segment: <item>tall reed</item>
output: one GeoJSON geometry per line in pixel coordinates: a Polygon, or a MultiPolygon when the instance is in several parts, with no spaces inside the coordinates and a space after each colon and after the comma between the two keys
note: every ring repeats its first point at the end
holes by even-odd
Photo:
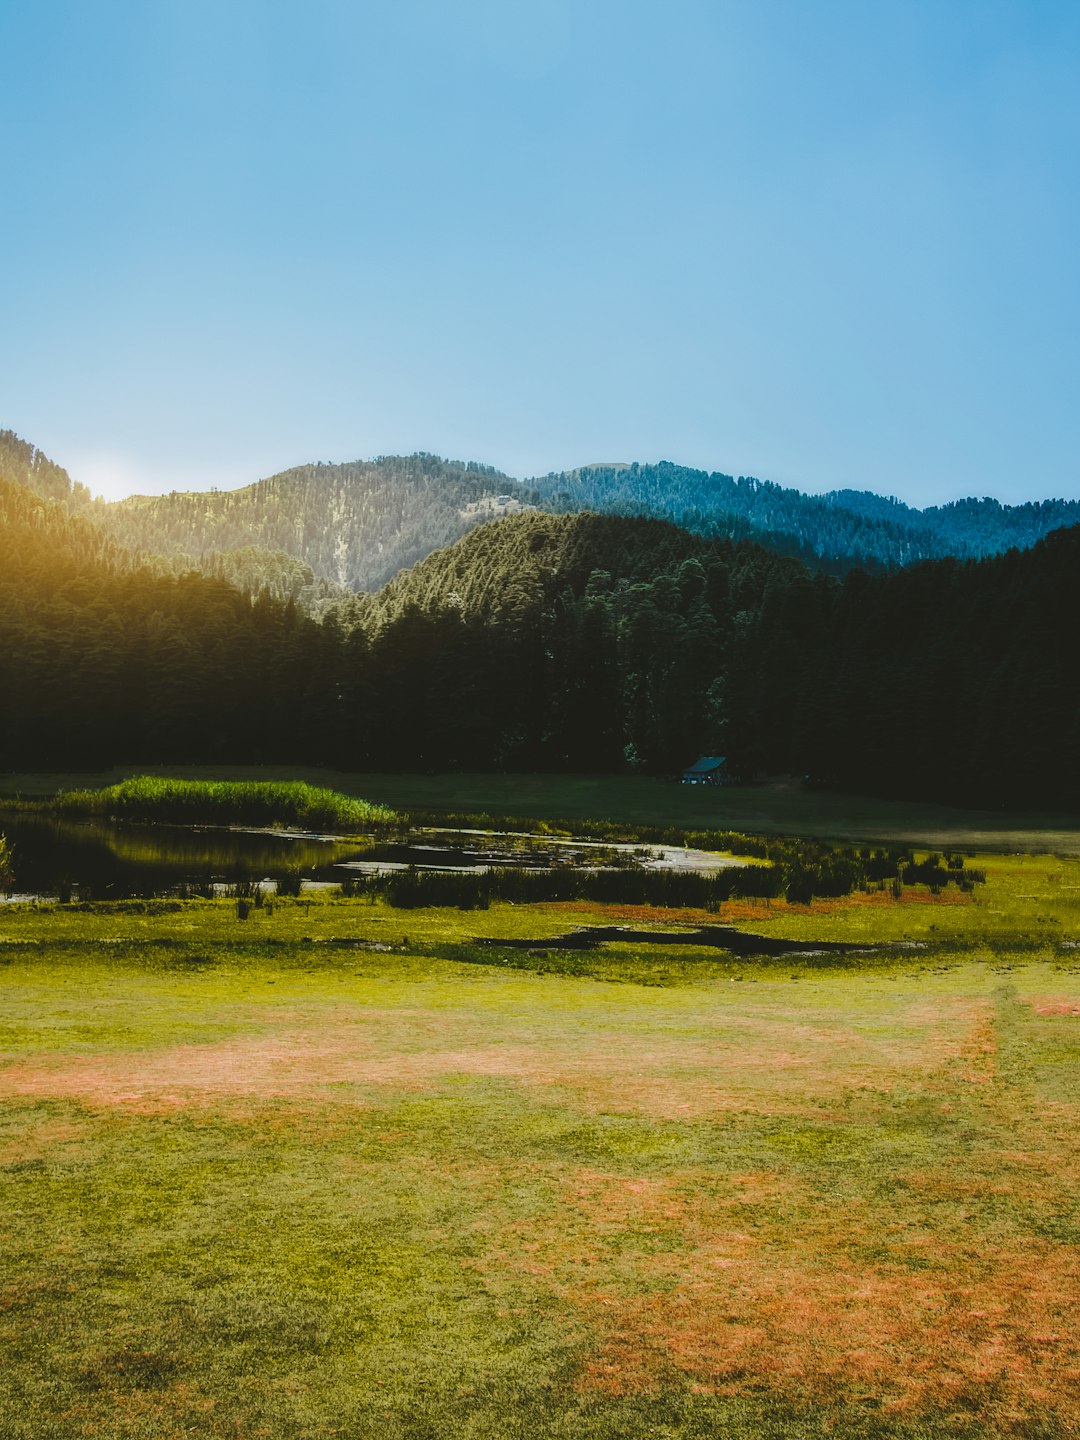
{"type": "Polygon", "coordinates": [[[321,831],[355,831],[394,823],[399,817],[389,808],[300,782],[192,781],[140,775],[104,789],[63,792],[57,798],[58,808],[65,813],[183,824],[241,824],[276,827],[292,826],[321,831]]]}

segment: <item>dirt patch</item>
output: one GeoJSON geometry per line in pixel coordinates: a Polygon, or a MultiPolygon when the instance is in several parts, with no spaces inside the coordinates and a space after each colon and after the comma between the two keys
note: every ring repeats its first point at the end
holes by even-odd
{"type": "Polygon", "coordinates": [[[997,1069],[998,1039],[992,1003],[987,1001],[983,1007],[983,1011],[964,1040],[959,1057],[962,1066],[960,1078],[971,1083],[986,1085],[995,1081],[997,1069]]]}
{"type": "Polygon", "coordinates": [[[222,1096],[283,1097],[323,1086],[353,1083],[393,1084],[413,1088],[450,1073],[516,1076],[537,1067],[536,1057],[500,1047],[363,1056],[339,1037],[300,1032],[287,1035],[251,1037],[212,1044],[175,1046],[153,1052],[127,1052],[54,1061],[30,1061],[8,1066],[0,1074],[0,1094],[78,1099],[90,1104],[169,1106],[222,1096]]]}

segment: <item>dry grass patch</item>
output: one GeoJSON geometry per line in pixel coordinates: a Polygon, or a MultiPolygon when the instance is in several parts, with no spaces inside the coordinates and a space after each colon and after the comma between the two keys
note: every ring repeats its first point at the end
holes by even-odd
{"type": "Polygon", "coordinates": [[[986,1002],[969,997],[899,998],[889,1008],[887,1025],[811,1005],[784,1013],[768,998],[746,1001],[722,983],[686,996],[682,1005],[643,1012],[637,997],[606,1005],[591,1025],[579,1015],[535,1010],[543,985],[530,981],[520,1013],[473,1012],[466,1003],[435,1009],[337,1002],[300,1026],[297,1006],[230,1006],[227,1029],[246,1016],[253,1032],[221,1040],[84,1053],[47,1052],[0,1066],[0,1096],[69,1099],[91,1106],[171,1107],[239,1096],[303,1097],[337,1086],[372,1086],[416,1090],[451,1076],[502,1078],[527,1086],[558,1089],[570,1102],[592,1113],[612,1111],[672,1119],[703,1118],[730,1111],[816,1116],[860,1097],[880,1097],[962,1059],[968,1079],[983,1079],[986,1002]]]}

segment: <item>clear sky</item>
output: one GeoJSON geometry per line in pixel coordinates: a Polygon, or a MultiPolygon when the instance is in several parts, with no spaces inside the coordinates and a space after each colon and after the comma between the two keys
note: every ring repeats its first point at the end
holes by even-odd
{"type": "Polygon", "coordinates": [[[0,419],[103,493],[241,484],[294,463],[424,449],[494,464],[519,477],[594,460],[666,459],[818,489],[858,485],[926,504],[974,492],[1011,500],[1080,493],[1080,4],[1066,0],[508,0],[0,0],[0,156],[7,206],[0,238],[0,419]]]}

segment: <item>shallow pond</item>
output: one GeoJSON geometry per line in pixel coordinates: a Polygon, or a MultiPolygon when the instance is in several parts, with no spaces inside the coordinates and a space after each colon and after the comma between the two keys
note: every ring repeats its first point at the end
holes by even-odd
{"type": "Polygon", "coordinates": [[[357,849],[355,841],[344,847],[335,841],[262,832],[72,820],[46,816],[0,815],[0,829],[13,849],[14,896],[105,898],[173,893],[186,887],[212,892],[224,885],[267,879],[276,882],[297,873],[314,878],[357,849]]]}
{"type": "Polygon", "coordinates": [[[183,892],[219,893],[224,886],[258,882],[270,890],[283,882],[308,886],[337,884],[350,877],[414,868],[458,872],[506,866],[548,870],[566,867],[597,869],[633,868],[693,870],[704,874],[744,862],[728,857],[680,848],[603,844],[586,840],[475,831],[415,831],[394,839],[352,838],[282,831],[152,825],[0,812],[0,829],[14,850],[14,880],[9,897],[114,898],[183,892]]]}

